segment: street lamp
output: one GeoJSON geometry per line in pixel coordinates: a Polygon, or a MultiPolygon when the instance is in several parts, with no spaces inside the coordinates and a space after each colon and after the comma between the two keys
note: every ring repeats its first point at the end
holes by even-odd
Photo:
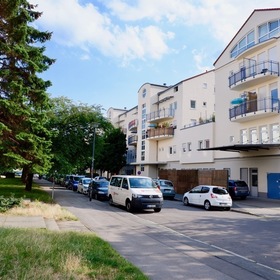
{"type": "Polygon", "coordinates": [[[91,181],[93,178],[94,162],[94,158],[95,146],[95,131],[98,126],[98,123],[93,123],[93,140],[92,153],[92,157],[91,172],[91,181]]]}

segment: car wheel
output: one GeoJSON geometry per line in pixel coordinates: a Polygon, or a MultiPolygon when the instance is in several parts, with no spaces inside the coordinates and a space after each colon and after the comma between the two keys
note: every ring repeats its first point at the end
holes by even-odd
{"type": "Polygon", "coordinates": [[[161,211],[161,208],[154,208],[154,212],[158,212],[157,213],[161,211]]]}
{"type": "Polygon", "coordinates": [[[211,208],[211,204],[207,199],[204,203],[204,206],[205,210],[210,210],[211,208]]]}
{"type": "Polygon", "coordinates": [[[184,205],[188,206],[189,205],[189,201],[187,197],[184,197],[183,204],[184,202],[184,205]]]}
{"type": "Polygon", "coordinates": [[[128,200],[126,202],[126,209],[129,213],[130,212],[132,211],[132,207],[131,202],[132,201],[128,200]]]}
{"type": "Polygon", "coordinates": [[[109,205],[113,206],[114,204],[111,194],[109,197],[109,205]]]}
{"type": "Polygon", "coordinates": [[[229,207],[225,207],[226,212],[227,211],[230,211],[231,208],[229,207]]]}

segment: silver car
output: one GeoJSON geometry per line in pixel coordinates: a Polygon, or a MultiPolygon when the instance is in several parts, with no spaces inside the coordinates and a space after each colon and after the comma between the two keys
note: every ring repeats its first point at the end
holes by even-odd
{"type": "Polygon", "coordinates": [[[222,208],[229,211],[232,206],[232,201],[231,197],[226,189],[220,186],[204,185],[199,185],[187,192],[183,195],[183,203],[186,205],[193,205],[204,206],[205,210],[210,210],[211,208],[216,207],[222,208]]]}

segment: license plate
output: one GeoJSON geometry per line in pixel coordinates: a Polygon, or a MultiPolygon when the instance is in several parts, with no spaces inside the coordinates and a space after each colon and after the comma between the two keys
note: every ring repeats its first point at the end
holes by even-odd
{"type": "Polygon", "coordinates": [[[155,205],[147,205],[147,208],[155,208],[157,206],[155,205]]]}
{"type": "Polygon", "coordinates": [[[220,205],[225,206],[228,204],[226,203],[220,203],[220,205]]]}

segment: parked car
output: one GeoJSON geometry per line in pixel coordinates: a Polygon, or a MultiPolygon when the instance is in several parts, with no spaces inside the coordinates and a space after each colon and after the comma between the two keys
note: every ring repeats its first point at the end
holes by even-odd
{"type": "Polygon", "coordinates": [[[241,180],[228,180],[228,187],[227,189],[229,193],[232,198],[237,198],[246,199],[247,197],[250,193],[249,188],[246,182],[241,180]]]}
{"type": "Polygon", "coordinates": [[[228,192],[225,188],[219,186],[205,185],[199,185],[187,192],[183,195],[183,203],[186,205],[193,205],[204,206],[205,210],[209,210],[213,207],[218,207],[226,209],[224,210],[229,210],[232,206],[232,201],[231,197],[228,192]]]}
{"type": "Polygon", "coordinates": [[[105,180],[107,180],[107,178],[102,176],[97,176],[93,178],[94,181],[105,180]]]}
{"type": "Polygon", "coordinates": [[[110,205],[119,205],[125,207],[127,211],[131,212],[135,209],[152,209],[156,212],[160,212],[163,204],[163,197],[161,192],[156,185],[153,180],[149,177],[142,176],[124,175],[113,175],[110,180],[108,192],[109,202],[110,205]]]}
{"type": "Polygon", "coordinates": [[[174,198],[176,194],[172,181],[164,179],[153,179],[154,181],[161,191],[164,199],[174,199],[174,198]]]}
{"type": "Polygon", "coordinates": [[[74,191],[77,191],[78,183],[79,183],[79,179],[86,177],[83,175],[72,175],[74,176],[70,176],[70,180],[69,181],[68,186],[67,188],[74,191]]]}
{"type": "Polygon", "coordinates": [[[89,191],[88,193],[90,202],[94,197],[94,199],[101,200],[108,200],[108,191],[109,181],[107,180],[102,179],[97,181],[92,181],[89,186],[89,191]]]}
{"type": "Polygon", "coordinates": [[[80,193],[84,194],[88,194],[88,191],[89,185],[91,182],[91,178],[83,177],[85,178],[80,178],[79,181],[77,188],[77,192],[80,193]]]}

